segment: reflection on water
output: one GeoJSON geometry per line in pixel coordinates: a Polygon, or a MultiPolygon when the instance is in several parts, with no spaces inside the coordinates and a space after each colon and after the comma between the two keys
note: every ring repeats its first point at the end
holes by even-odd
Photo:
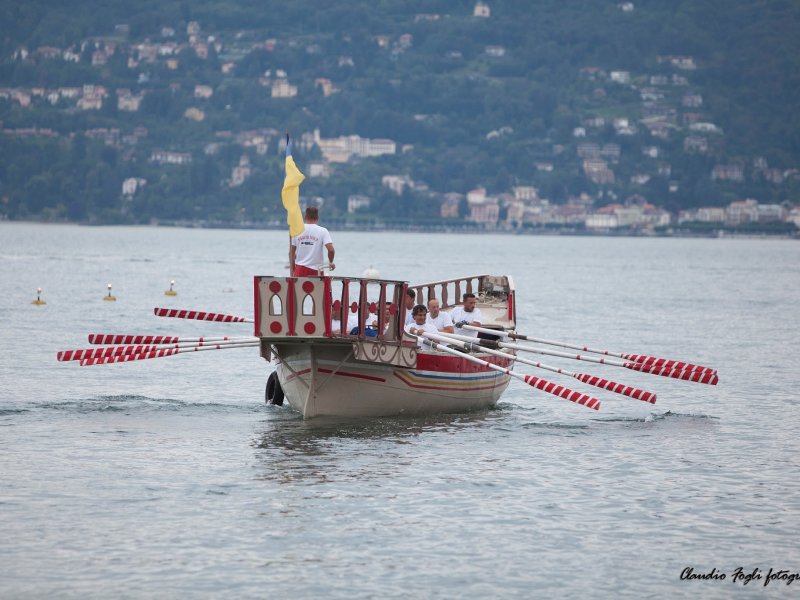
{"type": "Polygon", "coordinates": [[[470,430],[492,427],[503,418],[503,411],[495,408],[466,413],[403,417],[361,419],[325,417],[305,420],[296,412],[276,407],[273,415],[262,423],[253,443],[257,455],[264,467],[262,479],[283,482],[322,482],[338,477],[367,477],[386,474],[388,458],[397,454],[397,446],[417,443],[420,436],[441,434],[448,435],[470,430]],[[374,453],[376,445],[380,448],[379,452],[368,457],[364,453],[374,453]],[[380,457],[376,465],[375,457],[380,457]]]}

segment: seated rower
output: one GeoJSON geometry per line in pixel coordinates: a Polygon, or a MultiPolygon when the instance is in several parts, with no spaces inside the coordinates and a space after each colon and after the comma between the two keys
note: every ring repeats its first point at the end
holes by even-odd
{"type": "Polygon", "coordinates": [[[413,307],[411,312],[413,317],[413,322],[405,326],[405,332],[418,336],[417,341],[417,347],[422,349],[424,337],[421,335],[426,332],[433,333],[437,333],[438,331],[434,325],[426,322],[427,314],[427,308],[423,305],[420,304],[413,307]]]}
{"type": "Polygon", "coordinates": [[[405,306],[406,310],[405,317],[404,326],[408,326],[414,322],[412,312],[416,302],[416,294],[412,289],[407,289],[405,297],[405,306]]]}
{"type": "Polygon", "coordinates": [[[445,312],[441,312],[440,307],[440,303],[438,299],[433,298],[428,301],[428,309],[427,322],[435,326],[439,332],[450,333],[454,333],[454,325],[450,315],[445,312]]]}
{"type": "Polygon", "coordinates": [[[451,311],[450,315],[455,326],[455,334],[476,337],[477,337],[477,332],[463,328],[464,325],[470,325],[480,327],[482,318],[480,309],[476,307],[476,298],[474,294],[466,292],[463,296],[463,306],[457,306],[451,311]]]}

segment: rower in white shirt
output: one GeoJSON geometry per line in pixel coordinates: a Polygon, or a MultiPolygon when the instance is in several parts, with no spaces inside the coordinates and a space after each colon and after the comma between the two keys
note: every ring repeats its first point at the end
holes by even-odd
{"type": "Polygon", "coordinates": [[[418,336],[417,341],[417,348],[419,349],[423,348],[423,342],[425,338],[421,335],[426,332],[433,333],[438,333],[437,328],[433,325],[426,322],[427,314],[427,308],[423,305],[420,304],[413,307],[411,312],[413,317],[413,322],[405,326],[405,332],[418,336]]]}
{"type": "Polygon", "coordinates": [[[476,298],[474,294],[466,292],[463,296],[463,305],[455,307],[450,314],[452,320],[455,326],[455,334],[477,337],[477,332],[462,328],[466,324],[480,327],[482,318],[480,309],[476,307],[476,298]]]}
{"type": "Polygon", "coordinates": [[[426,322],[435,326],[439,332],[454,333],[454,324],[449,314],[440,310],[440,303],[438,299],[433,298],[428,301],[428,313],[426,322]]]}
{"type": "Polygon", "coordinates": [[[405,305],[406,311],[405,316],[404,327],[409,325],[413,323],[414,321],[412,314],[412,311],[415,305],[416,301],[416,293],[411,289],[407,289],[405,297],[405,305]]]}

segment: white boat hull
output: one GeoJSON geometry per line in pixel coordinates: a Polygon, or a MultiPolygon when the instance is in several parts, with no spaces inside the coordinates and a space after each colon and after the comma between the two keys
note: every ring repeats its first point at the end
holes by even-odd
{"type": "MultiPolygon", "coordinates": [[[[280,345],[277,373],[286,398],[290,406],[308,418],[320,416],[373,417],[384,416],[460,412],[488,408],[496,403],[508,385],[510,376],[504,373],[476,365],[464,359],[435,352],[418,352],[417,367],[411,368],[354,360],[349,354],[349,345],[280,345]]],[[[483,359],[509,367],[508,361],[479,354],[483,359]]]]}

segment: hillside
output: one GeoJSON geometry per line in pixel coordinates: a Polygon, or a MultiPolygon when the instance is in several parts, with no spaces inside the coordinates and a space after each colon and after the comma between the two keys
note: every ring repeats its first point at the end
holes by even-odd
{"type": "Polygon", "coordinates": [[[496,201],[500,221],[520,202],[526,210],[545,199],[550,207],[580,201],[596,206],[633,202],[658,206],[673,214],[698,206],[717,207],[746,198],[774,204],[800,202],[800,4],[776,0],[746,3],[649,0],[634,2],[475,1],[379,2],[345,0],[320,9],[317,2],[233,1],[158,2],[52,3],[35,0],[0,8],[0,218],[108,222],[189,221],[262,223],[280,220],[281,133],[289,130],[298,140],[297,162],[309,177],[301,190],[305,199],[319,198],[329,218],[404,223],[439,223],[443,217],[459,222],[467,213],[467,193],[480,187],[496,201]]]}

